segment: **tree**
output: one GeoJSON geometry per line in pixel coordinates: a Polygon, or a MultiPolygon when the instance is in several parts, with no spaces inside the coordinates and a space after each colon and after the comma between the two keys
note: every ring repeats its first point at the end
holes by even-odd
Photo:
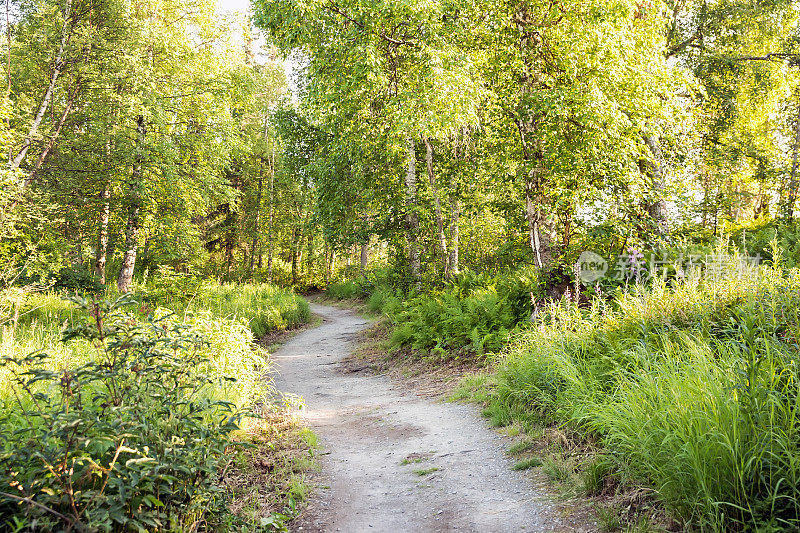
{"type": "Polygon", "coordinates": [[[265,28],[284,51],[299,50],[308,57],[307,77],[311,80],[306,97],[320,124],[345,123],[336,131],[355,146],[372,137],[382,140],[386,159],[392,162],[391,166],[405,168],[401,180],[408,262],[413,282],[419,284],[421,267],[418,241],[419,211],[420,207],[417,196],[417,145],[423,138],[444,137],[467,124],[476,122],[482,91],[472,58],[457,46],[458,38],[464,30],[456,16],[458,6],[440,3],[376,4],[312,2],[308,3],[277,0],[256,3],[256,23],[265,28]]]}

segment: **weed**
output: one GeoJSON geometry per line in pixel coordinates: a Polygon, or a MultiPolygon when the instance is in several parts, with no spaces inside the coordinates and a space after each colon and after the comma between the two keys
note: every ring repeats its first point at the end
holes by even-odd
{"type": "Polygon", "coordinates": [[[512,466],[512,470],[518,471],[525,470],[536,467],[541,466],[543,464],[542,460],[537,457],[532,457],[518,461],[512,466]]]}
{"type": "Polygon", "coordinates": [[[623,523],[620,510],[615,506],[599,505],[595,507],[595,511],[599,530],[605,533],[611,533],[622,529],[623,523]]]}
{"type": "Polygon", "coordinates": [[[303,503],[309,496],[312,486],[305,473],[319,468],[315,447],[308,444],[317,441],[311,431],[300,426],[297,419],[280,410],[269,411],[262,419],[248,419],[246,428],[237,433],[237,438],[245,444],[236,461],[225,473],[220,482],[231,496],[229,509],[246,526],[245,530],[253,530],[264,527],[280,530],[297,515],[303,503]]]}
{"type": "Polygon", "coordinates": [[[490,425],[493,427],[504,427],[510,425],[513,421],[513,416],[504,408],[495,404],[491,404],[482,410],[482,415],[490,419],[490,425]]]}
{"type": "Polygon", "coordinates": [[[568,460],[563,459],[556,456],[549,456],[543,458],[541,461],[542,470],[551,481],[558,482],[562,482],[568,480],[573,473],[574,475],[574,469],[568,460]]]}
{"type": "Polygon", "coordinates": [[[608,459],[603,456],[593,458],[586,463],[581,465],[580,474],[583,490],[586,495],[591,496],[600,494],[605,489],[607,478],[611,475],[613,467],[608,459]]]}
{"type": "Polygon", "coordinates": [[[96,351],[93,359],[56,371],[46,352],[2,359],[16,393],[0,408],[0,485],[15,488],[14,493],[0,493],[0,523],[23,520],[40,532],[65,529],[88,530],[181,528],[197,520],[211,521],[224,513],[224,499],[215,481],[232,444],[231,437],[244,413],[231,401],[217,398],[221,386],[223,391],[232,378],[224,371],[227,366],[206,356],[210,341],[199,328],[163,318],[141,322],[121,310],[130,301],[126,296],[114,302],[91,302],[78,298],[73,299],[86,317],[64,333],[65,340],[80,339],[96,351]]]}
{"type": "Polygon", "coordinates": [[[422,469],[418,469],[413,471],[414,474],[421,477],[427,476],[435,472],[440,470],[440,468],[436,467],[429,467],[431,468],[422,469]]]}
{"type": "MultiPolygon", "coordinates": [[[[504,353],[485,412],[496,425],[557,422],[572,431],[593,437],[604,450],[605,460],[587,466],[581,480],[585,493],[601,492],[609,474],[655,489],[670,514],[688,526],[716,530],[800,527],[800,473],[797,446],[800,411],[800,367],[796,353],[800,332],[800,275],[780,271],[780,253],[773,254],[775,264],[761,268],[757,275],[730,257],[717,278],[703,280],[693,275],[669,284],[656,282],[651,288],[632,287],[610,301],[585,310],[572,305],[554,305],[541,314],[548,319],[514,337],[504,353]]],[[[569,461],[545,457],[542,470],[557,482],[574,474],[569,461]]]]}
{"type": "Polygon", "coordinates": [[[495,277],[465,272],[455,277],[444,290],[434,294],[425,294],[410,299],[388,314],[396,326],[391,337],[393,346],[408,347],[437,359],[451,358],[463,352],[482,356],[499,350],[508,338],[510,332],[532,314],[531,294],[540,292],[539,283],[534,270],[526,268],[506,275],[495,277]]]}
{"type": "Polygon", "coordinates": [[[534,449],[538,446],[535,441],[526,439],[518,442],[511,446],[507,452],[508,455],[515,455],[520,454],[534,449]]]}

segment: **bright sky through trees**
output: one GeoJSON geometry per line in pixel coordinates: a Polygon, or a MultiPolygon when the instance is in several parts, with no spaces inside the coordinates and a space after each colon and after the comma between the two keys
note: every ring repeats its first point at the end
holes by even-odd
{"type": "Polygon", "coordinates": [[[217,9],[222,12],[239,12],[244,13],[250,8],[250,4],[249,0],[217,0],[217,9]]]}

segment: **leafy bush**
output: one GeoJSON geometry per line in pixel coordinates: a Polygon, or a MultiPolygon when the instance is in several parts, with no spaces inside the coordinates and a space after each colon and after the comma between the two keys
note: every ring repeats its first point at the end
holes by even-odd
{"type": "Polygon", "coordinates": [[[142,300],[155,305],[165,305],[169,303],[185,302],[197,296],[203,285],[202,279],[188,273],[178,272],[168,265],[160,265],[152,276],[146,276],[144,286],[137,289],[137,296],[142,300]]]}
{"type": "Polygon", "coordinates": [[[603,442],[607,457],[624,479],[652,487],[673,513],[685,523],[714,530],[751,529],[760,527],[793,530],[800,527],[800,387],[800,355],[800,274],[782,275],[777,269],[762,268],[758,277],[754,271],[736,268],[704,281],[696,277],[669,286],[663,283],[619,294],[611,304],[598,300],[590,311],[563,304],[550,308],[549,320],[516,336],[504,354],[489,408],[529,424],[544,417],[558,423],[566,422],[603,442]]]}
{"type": "Polygon", "coordinates": [[[369,306],[372,311],[380,311],[382,303],[387,299],[396,296],[399,291],[393,287],[402,286],[402,283],[397,282],[395,269],[385,268],[377,268],[366,271],[365,275],[358,275],[353,279],[329,284],[326,290],[326,295],[335,299],[349,299],[360,298],[369,300],[375,293],[379,293],[369,306]]]}
{"type": "Polygon", "coordinates": [[[533,309],[531,295],[540,295],[541,289],[536,272],[532,269],[522,269],[513,273],[496,277],[468,272],[461,274],[448,283],[444,290],[436,294],[413,297],[389,314],[395,326],[391,342],[396,346],[406,346],[444,358],[457,356],[464,351],[480,354],[495,352],[501,348],[507,339],[510,331],[529,318],[533,309]]]}
{"type": "Polygon", "coordinates": [[[767,218],[762,218],[751,221],[743,222],[729,229],[729,233],[733,245],[752,256],[759,256],[765,260],[773,260],[773,239],[781,251],[782,261],[785,266],[793,268],[800,267],[800,224],[796,221],[779,220],[767,218]]]}
{"type": "Polygon", "coordinates": [[[71,267],[63,268],[58,274],[55,279],[53,287],[57,290],[94,294],[99,294],[105,289],[104,285],[100,283],[94,273],[88,269],[83,264],[79,264],[71,267]]]}
{"type": "Polygon", "coordinates": [[[13,530],[59,531],[64,530],[119,530],[188,529],[200,522],[212,520],[224,511],[225,495],[214,484],[243,410],[222,396],[230,389],[232,361],[214,361],[209,355],[210,340],[196,327],[165,317],[142,322],[122,310],[126,297],[113,302],[93,303],[76,300],[89,316],[65,333],[65,340],[75,339],[94,347],[95,356],[84,362],[56,370],[48,354],[43,352],[21,357],[3,357],[3,366],[10,369],[17,394],[0,399],[0,487],[0,523],[13,530]]]}
{"type": "Polygon", "coordinates": [[[367,308],[373,312],[383,312],[389,314],[397,312],[402,302],[396,291],[387,286],[382,285],[375,288],[366,300],[367,308]]]}

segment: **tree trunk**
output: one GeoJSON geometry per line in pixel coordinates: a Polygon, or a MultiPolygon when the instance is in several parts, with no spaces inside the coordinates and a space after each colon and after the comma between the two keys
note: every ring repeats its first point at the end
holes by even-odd
{"type": "Polygon", "coordinates": [[[117,283],[119,293],[126,293],[130,291],[135,264],[138,242],[139,220],[139,211],[140,207],[138,201],[129,206],[128,218],[125,235],[125,243],[126,249],[124,255],[119,277],[117,283]]]}
{"type": "Polygon", "coordinates": [[[544,265],[542,254],[541,237],[539,229],[539,214],[534,205],[533,200],[533,185],[530,181],[526,181],[525,188],[526,216],[528,224],[529,239],[531,248],[534,254],[537,266],[541,269],[544,265]]]}
{"type": "Polygon", "coordinates": [[[646,134],[642,136],[653,157],[647,166],[650,176],[653,181],[652,192],[656,198],[648,207],[648,211],[657,226],[658,235],[663,236],[669,232],[666,203],[664,197],[664,193],[666,186],[666,181],[661,163],[663,157],[659,141],[654,137],[646,134]]]}
{"type": "Polygon", "coordinates": [[[259,175],[254,222],[254,228],[251,249],[250,265],[249,267],[251,279],[253,277],[255,257],[258,253],[259,259],[259,269],[261,266],[261,254],[257,251],[258,247],[259,226],[260,220],[260,213],[262,197],[263,183],[263,160],[261,166],[262,171],[259,175]]]}
{"type": "Polygon", "coordinates": [[[106,180],[103,190],[100,194],[101,206],[99,216],[99,226],[97,247],[95,253],[95,273],[100,283],[104,285],[106,281],[106,254],[108,243],[108,226],[110,215],[110,200],[111,194],[110,181],[106,180]]]}
{"type": "Polygon", "coordinates": [[[17,154],[11,161],[9,167],[12,172],[19,168],[27,153],[30,147],[47,110],[52,100],[56,83],[60,75],[63,64],[63,55],[68,41],[72,4],[72,0],[67,0],[64,13],[64,24],[62,28],[60,45],[54,61],[53,68],[47,90],[41,101],[36,115],[23,142],[22,147],[17,154]]]}
{"type": "Polygon", "coordinates": [[[442,214],[441,203],[433,169],[433,148],[428,138],[423,138],[426,148],[426,158],[427,170],[429,181],[434,197],[435,219],[438,239],[439,249],[443,263],[444,274],[446,278],[448,274],[448,264],[449,260],[442,214]]]}
{"type": "Polygon", "coordinates": [[[135,265],[138,243],[138,236],[139,232],[142,185],[143,144],[146,131],[144,116],[139,116],[137,120],[137,152],[131,181],[128,217],[125,235],[125,251],[117,285],[119,293],[126,293],[130,291],[135,265]]]}
{"type": "Polygon", "coordinates": [[[793,154],[792,159],[792,166],[788,190],[788,194],[785,209],[785,215],[787,219],[792,220],[797,196],[797,180],[798,160],[800,156],[800,101],[798,104],[798,113],[796,118],[795,133],[795,138],[792,150],[793,154]]]}
{"type": "MultiPolygon", "coordinates": [[[[6,0],[5,20],[6,24],[7,64],[6,63],[7,71],[7,85],[6,98],[10,98],[11,92],[11,88],[12,66],[11,62],[12,46],[12,37],[10,21],[10,0],[6,0]]],[[[7,124],[10,124],[10,115],[7,119],[7,124]]]]}
{"type": "Polygon", "coordinates": [[[529,241],[537,266],[542,269],[552,258],[549,242],[549,235],[546,240],[541,231],[542,216],[541,208],[543,193],[543,182],[544,172],[543,161],[544,157],[542,140],[537,137],[538,117],[532,116],[527,121],[517,120],[516,124],[519,132],[523,160],[532,165],[525,175],[524,189],[525,193],[525,213],[528,226],[529,241]]]}
{"type": "Polygon", "coordinates": [[[292,284],[296,285],[298,281],[298,254],[299,244],[300,238],[298,229],[296,227],[292,229],[291,259],[291,274],[292,284]]]}
{"type": "Polygon", "coordinates": [[[313,267],[314,247],[313,249],[314,234],[310,225],[306,227],[306,272],[308,277],[308,281],[311,282],[313,279],[313,267]]]}
{"type": "MultiPolygon", "coordinates": [[[[236,214],[230,203],[228,203],[226,211],[226,217],[224,222],[225,226],[225,236],[224,241],[226,272],[226,280],[231,281],[231,271],[233,267],[233,254],[235,245],[236,229],[236,214]]],[[[234,176],[231,184],[234,189],[238,189],[238,178],[234,176]]]]}
{"type": "Polygon", "coordinates": [[[24,187],[29,187],[32,182],[35,181],[39,171],[54,145],[59,136],[64,124],[70,113],[80,90],[81,82],[79,79],[69,95],[64,109],[56,125],[55,129],[35,163],[24,183],[24,187]]]}
{"type": "Polygon", "coordinates": [[[331,247],[329,260],[327,268],[327,276],[329,280],[331,276],[332,276],[335,265],[336,253],[335,248],[331,247]]]}
{"type": "Polygon", "coordinates": [[[272,283],[273,277],[274,234],[274,155],[271,154],[268,159],[269,167],[269,208],[268,231],[268,253],[267,266],[268,274],[267,279],[269,283],[272,283]]]}
{"type": "Polygon", "coordinates": [[[459,229],[460,207],[460,202],[454,196],[450,198],[451,219],[450,224],[450,237],[451,239],[448,264],[449,262],[449,275],[454,275],[458,274],[460,269],[459,260],[459,243],[460,233],[459,229]]]}
{"type": "Polygon", "coordinates": [[[420,273],[421,269],[418,242],[418,231],[419,227],[418,218],[416,211],[417,194],[416,187],[416,146],[413,138],[407,137],[407,170],[405,179],[406,197],[406,219],[409,261],[412,278],[417,289],[421,288],[421,280],[420,273]]]}
{"type": "Polygon", "coordinates": [[[324,274],[324,282],[327,287],[330,281],[330,276],[329,259],[330,251],[329,246],[326,241],[323,241],[323,254],[324,266],[323,270],[324,274]]]}
{"type": "Polygon", "coordinates": [[[570,204],[567,205],[567,210],[564,214],[564,231],[562,241],[563,250],[567,250],[569,248],[571,237],[571,229],[574,212],[570,204]]]}
{"type": "Polygon", "coordinates": [[[360,274],[365,277],[366,271],[368,265],[369,253],[369,247],[368,242],[363,242],[360,246],[360,274]]]}

